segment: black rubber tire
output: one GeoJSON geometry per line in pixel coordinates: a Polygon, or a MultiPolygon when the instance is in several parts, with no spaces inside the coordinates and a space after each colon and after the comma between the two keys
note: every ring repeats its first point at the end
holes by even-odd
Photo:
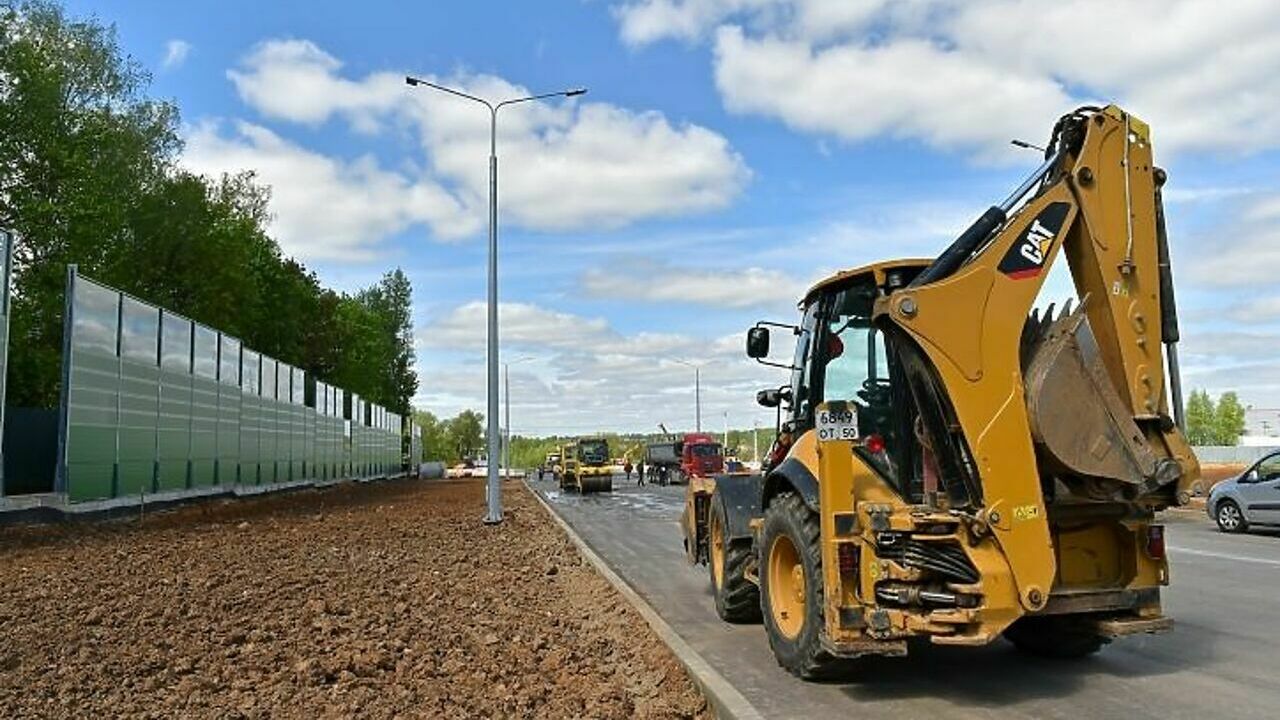
{"type": "Polygon", "coordinates": [[[784,492],[775,497],[765,511],[761,537],[759,569],[762,616],[772,650],[779,665],[794,675],[806,680],[827,679],[842,673],[848,664],[822,649],[823,617],[822,567],[820,547],[820,525],[818,516],[808,508],[795,492],[784,492]],[[770,605],[769,552],[775,538],[784,534],[798,550],[805,577],[805,619],[795,638],[788,638],[776,625],[770,605]]]}
{"type": "MultiPolygon", "coordinates": [[[[752,558],[754,549],[751,540],[725,540],[723,564],[723,586],[717,586],[712,559],[708,557],[708,574],[718,616],[726,622],[737,624],[757,624],[762,620],[759,587],[747,579],[745,574],[752,558]]],[[[716,551],[710,539],[711,522],[719,522],[721,528],[728,527],[723,504],[713,496],[708,521],[708,554],[716,551]]]]}
{"type": "Polygon", "coordinates": [[[1224,499],[1218,502],[1214,510],[1214,518],[1219,530],[1225,533],[1242,533],[1248,530],[1248,523],[1242,511],[1239,506],[1234,500],[1228,499],[1224,499]],[[1229,522],[1225,522],[1223,517],[1224,509],[1229,513],[1233,507],[1237,523],[1232,527],[1229,522]]]}
{"type": "Polygon", "coordinates": [[[1043,657],[1058,659],[1078,659],[1094,654],[1110,641],[1089,628],[1082,619],[1070,616],[1049,616],[1045,617],[1025,617],[1018,620],[1004,632],[1004,636],[1020,651],[1043,657]]]}

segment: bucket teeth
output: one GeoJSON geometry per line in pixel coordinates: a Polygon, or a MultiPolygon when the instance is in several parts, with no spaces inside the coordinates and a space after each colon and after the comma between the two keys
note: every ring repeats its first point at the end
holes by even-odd
{"type": "Polygon", "coordinates": [[[1077,318],[1081,318],[1088,297],[1073,306],[1073,299],[1068,299],[1062,306],[1061,311],[1055,312],[1058,303],[1051,303],[1042,314],[1038,308],[1033,308],[1023,328],[1020,344],[1020,355],[1024,371],[1036,348],[1046,339],[1060,331],[1068,330],[1074,332],[1076,327],[1067,325],[1068,322],[1078,322],[1077,318]]]}

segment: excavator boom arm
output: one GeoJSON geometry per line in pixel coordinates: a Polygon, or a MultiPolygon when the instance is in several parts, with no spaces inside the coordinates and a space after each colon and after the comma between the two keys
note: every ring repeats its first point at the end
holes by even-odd
{"type": "Polygon", "coordinates": [[[1200,479],[1196,459],[1169,413],[1163,345],[1178,340],[1159,191],[1164,173],[1153,166],[1148,126],[1114,106],[1072,112],[1056,125],[1043,168],[1001,205],[992,207],[908,286],[877,301],[877,320],[899,326],[929,359],[965,441],[967,456],[957,462],[980,479],[982,513],[1007,556],[1023,606],[1034,611],[1043,607],[1057,571],[1043,486],[1056,479],[1091,499],[1111,498],[1156,507],[1187,500],[1200,479]],[[1064,254],[1083,307],[1059,317],[1028,317],[1051,267],[1064,254]]]}

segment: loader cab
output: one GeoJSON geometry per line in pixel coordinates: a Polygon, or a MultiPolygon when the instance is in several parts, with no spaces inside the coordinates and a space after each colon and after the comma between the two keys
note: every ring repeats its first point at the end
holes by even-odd
{"type": "MultiPolygon", "coordinates": [[[[880,264],[838,274],[812,288],[801,303],[802,318],[798,326],[790,326],[797,340],[790,364],[773,363],[760,353],[768,348],[769,325],[759,324],[748,335],[748,355],[767,363],[786,367],[790,372],[789,385],[776,391],[763,391],[758,397],[764,406],[778,405],[780,447],[773,449],[778,460],[790,444],[815,427],[815,409],[824,402],[846,401],[856,409],[859,440],[855,445],[855,453],[909,502],[922,502],[926,491],[925,474],[937,475],[934,458],[926,458],[916,431],[920,414],[911,387],[923,380],[908,364],[901,332],[875,318],[876,300],[906,286],[929,262],[922,260],[880,264]]],[[[969,494],[958,486],[953,494],[958,504],[965,504],[969,494]]]]}

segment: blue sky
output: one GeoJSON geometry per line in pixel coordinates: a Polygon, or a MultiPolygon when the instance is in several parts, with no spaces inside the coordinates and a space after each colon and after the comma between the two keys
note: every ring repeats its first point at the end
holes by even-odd
{"type": "Polygon", "coordinates": [[[704,426],[771,424],[772,415],[753,406],[754,389],[782,378],[741,358],[741,332],[757,318],[789,319],[802,287],[836,269],[894,256],[931,255],[1036,164],[1036,154],[1007,145],[1012,136],[1042,143],[1055,117],[1086,100],[1116,100],[1153,124],[1158,162],[1170,170],[1169,213],[1184,326],[1186,384],[1219,392],[1233,388],[1255,406],[1280,407],[1280,364],[1273,359],[1280,299],[1272,280],[1280,270],[1276,149],[1280,133],[1280,13],[1269,3],[1147,2],[951,0],[661,0],[401,3],[77,2],[68,9],[116,24],[123,49],[154,73],[152,95],[174,99],[183,111],[187,166],[208,174],[253,168],[274,188],[275,233],[284,247],[338,288],[355,289],[400,264],[415,283],[421,383],[418,405],[443,415],[484,404],[483,323],[487,119],[482,107],[404,87],[401,76],[410,72],[496,98],[580,86],[591,89],[582,99],[505,109],[500,128],[504,353],[512,366],[512,423],[517,433],[641,430],[692,425],[692,371],[671,357],[704,364],[704,426]]]}

